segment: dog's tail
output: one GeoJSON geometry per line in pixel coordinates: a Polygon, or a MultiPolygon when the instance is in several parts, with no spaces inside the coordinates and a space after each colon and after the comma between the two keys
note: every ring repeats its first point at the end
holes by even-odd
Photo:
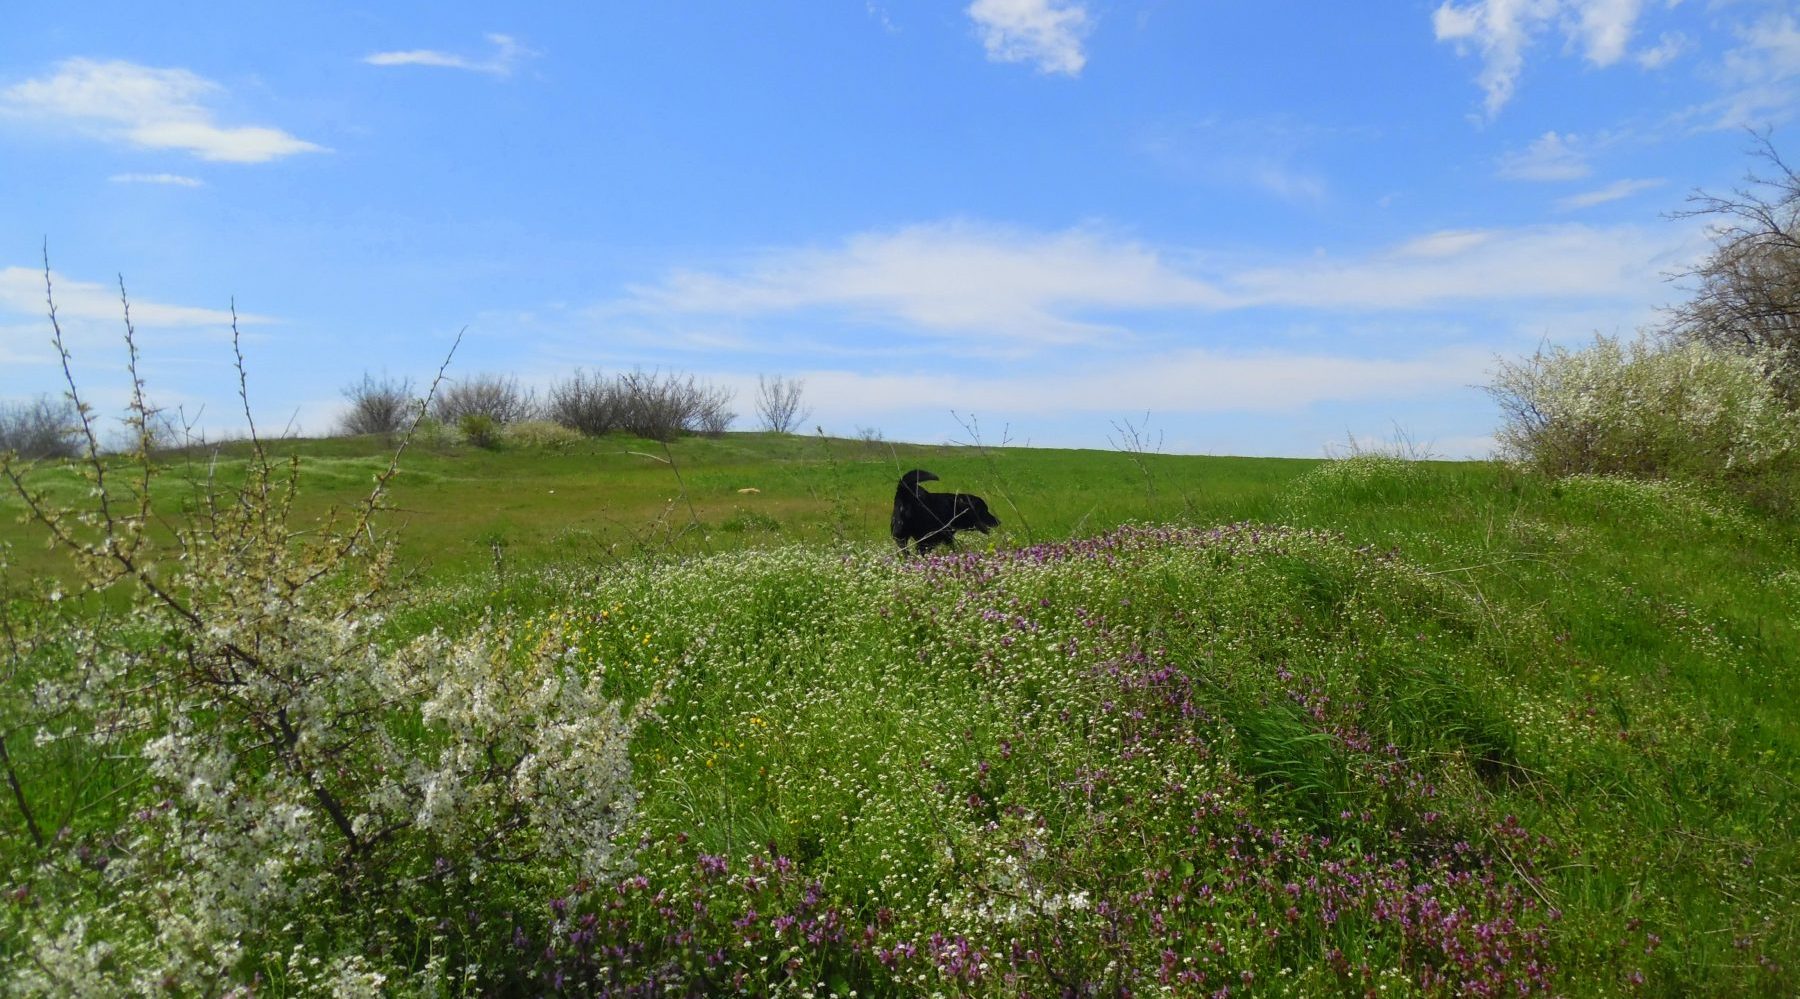
{"type": "Polygon", "coordinates": [[[929,481],[938,481],[940,477],[926,470],[916,469],[905,473],[899,480],[899,487],[904,490],[916,493],[920,484],[929,481]]]}

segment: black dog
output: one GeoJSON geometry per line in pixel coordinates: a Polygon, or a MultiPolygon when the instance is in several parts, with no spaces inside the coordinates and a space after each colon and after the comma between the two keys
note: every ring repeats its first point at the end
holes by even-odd
{"type": "Polygon", "coordinates": [[[961,530],[975,530],[986,533],[1001,522],[989,512],[986,502],[977,495],[961,493],[937,494],[927,492],[920,488],[921,482],[938,480],[938,476],[928,471],[912,470],[901,476],[896,492],[891,523],[891,534],[904,552],[909,541],[914,543],[918,552],[925,553],[938,546],[954,546],[954,532],[961,530]]]}

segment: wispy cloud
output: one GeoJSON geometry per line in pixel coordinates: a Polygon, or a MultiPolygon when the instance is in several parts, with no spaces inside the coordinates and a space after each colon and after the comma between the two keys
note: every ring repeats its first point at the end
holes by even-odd
{"type": "Polygon", "coordinates": [[[1572,33],[1582,42],[1586,59],[1594,65],[1604,67],[1619,61],[1625,54],[1641,11],[1642,0],[1583,0],[1570,4],[1576,15],[1576,22],[1572,33]]]}
{"type": "Polygon", "coordinates": [[[885,7],[874,0],[867,0],[866,9],[868,16],[873,20],[886,32],[890,34],[897,34],[900,30],[893,21],[885,7]]]}
{"type": "Polygon", "coordinates": [[[1392,251],[1393,257],[1404,258],[1433,259],[1451,257],[1467,252],[1494,239],[1496,235],[1493,231],[1473,230],[1445,230],[1424,235],[1405,242],[1392,251]]]}
{"type": "Polygon", "coordinates": [[[1471,47],[1478,49],[1483,62],[1483,68],[1477,79],[1485,94],[1485,110],[1490,119],[1510,100],[1523,64],[1523,53],[1531,37],[1528,22],[1509,6],[1480,2],[1464,8],[1447,1],[1433,12],[1433,27],[1436,40],[1453,42],[1461,54],[1471,47]]]}
{"type": "Polygon", "coordinates": [[[1220,254],[1185,248],[1160,248],[1086,229],[1046,233],[952,221],[854,236],[839,247],[767,251],[731,268],[677,271],[608,307],[617,313],[678,318],[813,315],[929,336],[955,336],[960,350],[977,343],[1035,349],[1044,345],[1114,339],[1137,324],[1131,317],[1197,315],[1261,308],[1373,313],[1455,308],[1486,302],[1637,303],[1663,292],[1662,273],[1684,261],[1693,235],[1682,230],[1570,225],[1430,232],[1382,250],[1340,258],[1311,254],[1246,266],[1220,254]]]}
{"type": "Polygon", "coordinates": [[[1660,179],[1623,179],[1596,190],[1570,196],[1557,200],[1556,207],[1560,210],[1566,211],[1580,209],[1627,198],[1640,192],[1662,186],[1665,182],[1660,179]]]}
{"type": "Polygon", "coordinates": [[[493,53],[484,59],[429,49],[379,52],[365,56],[362,62],[376,66],[420,66],[455,69],[504,77],[509,76],[520,62],[538,54],[508,35],[495,33],[484,36],[494,47],[493,53]]]}
{"type": "Polygon", "coordinates": [[[122,61],[102,62],[75,57],[58,63],[52,76],[27,80],[0,90],[0,114],[39,121],[104,140],[145,148],[182,150],[206,161],[260,163],[299,153],[328,151],[277,128],[262,126],[228,126],[220,124],[206,101],[224,92],[220,85],[181,68],[153,68],[122,61]]]}
{"type": "Polygon", "coordinates": [[[1486,349],[1461,348],[1425,352],[1409,358],[1373,358],[1290,351],[1238,352],[1198,349],[1124,355],[1110,354],[1108,360],[1060,370],[974,375],[937,371],[878,375],[843,370],[805,372],[807,400],[821,410],[865,415],[890,410],[966,410],[974,399],[986,410],[1042,416],[1086,413],[1113,414],[1153,410],[1160,414],[1238,412],[1294,412],[1320,403],[1378,401],[1458,391],[1481,378],[1492,357],[1486,349]]]}
{"type": "Polygon", "coordinates": [[[1134,148],[1162,169],[1185,181],[1256,190],[1291,203],[1317,203],[1327,200],[1332,188],[1324,174],[1314,165],[1317,147],[1342,136],[1343,130],[1320,127],[1286,117],[1231,119],[1211,117],[1202,120],[1157,122],[1140,130],[1134,148]]]}
{"type": "Polygon", "coordinates": [[[655,285],[633,288],[635,304],[659,312],[751,314],[831,308],[928,332],[978,332],[994,337],[1020,337],[1061,342],[1085,341],[1113,327],[1077,316],[1078,312],[1109,308],[1222,307],[1227,301],[1216,289],[1176,269],[1149,247],[1084,230],[1048,234],[963,222],[945,222],[854,236],[838,248],[779,251],[763,254],[731,273],[679,271],[655,285]]]}
{"type": "MultiPolygon", "coordinates": [[[[52,271],[51,278],[59,320],[118,322],[121,316],[120,290],[117,286],[76,280],[52,271]]],[[[141,327],[228,327],[232,320],[230,311],[168,304],[135,297],[131,301],[131,317],[134,325],[141,327]]],[[[9,266],[0,269],[0,312],[42,317],[46,311],[45,272],[40,268],[9,266]]],[[[239,312],[237,320],[240,325],[255,325],[273,322],[272,318],[239,312]]]]}
{"type": "Polygon", "coordinates": [[[112,175],[109,180],[115,183],[128,183],[192,187],[204,187],[204,182],[196,178],[170,173],[145,174],[141,173],[124,173],[112,175]]]}
{"type": "Polygon", "coordinates": [[[1800,103],[1800,17],[1790,13],[1768,15],[1736,30],[1738,44],[1725,55],[1720,75],[1729,92],[1714,108],[1716,125],[1723,127],[1755,126],[1792,117],[1800,103]]]}
{"type": "Polygon", "coordinates": [[[1084,38],[1090,28],[1090,20],[1084,5],[1072,0],[975,0],[966,9],[967,15],[975,22],[990,60],[1002,62],[1027,62],[1035,64],[1041,72],[1078,76],[1085,65],[1084,38]]]}
{"type": "Polygon", "coordinates": [[[1459,307],[1482,302],[1636,302],[1663,293],[1662,274],[1694,252],[1692,233],[1670,227],[1655,230],[1632,226],[1544,225],[1505,229],[1470,230],[1433,234],[1403,243],[1394,249],[1340,260],[1311,258],[1229,275],[1224,284],[1242,304],[1377,312],[1459,307]]]}
{"type": "Polygon", "coordinates": [[[1478,52],[1483,64],[1477,79],[1484,93],[1484,111],[1492,119],[1511,98],[1524,67],[1526,52],[1541,34],[1560,33],[1570,45],[1579,47],[1590,64],[1601,67],[1613,65],[1625,56],[1642,9],[1642,0],[1476,0],[1463,4],[1447,0],[1432,13],[1436,40],[1454,44],[1460,53],[1478,52]]]}
{"type": "Polygon", "coordinates": [[[1504,179],[1548,182],[1580,179],[1592,172],[1585,155],[1580,149],[1580,136],[1547,131],[1524,150],[1508,153],[1501,158],[1498,173],[1504,179]]]}
{"type": "Polygon", "coordinates": [[[1643,68],[1649,70],[1659,69],[1671,63],[1692,47],[1692,42],[1687,36],[1679,32],[1664,32],[1656,45],[1638,52],[1633,58],[1643,68]]]}

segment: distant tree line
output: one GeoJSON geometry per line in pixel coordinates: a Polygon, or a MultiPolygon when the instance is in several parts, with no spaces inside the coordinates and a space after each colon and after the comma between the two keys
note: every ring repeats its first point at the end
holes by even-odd
{"type": "MultiPolygon", "coordinates": [[[[619,431],[666,442],[682,435],[720,435],[738,415],[731,408],[735,395],[728,389],[676,372],[634,370],[609,376],[577,369],[568,377],[552,384],[541,397],[535,390],[522,387],[515,377],[485,373],[444,382],[432,396],[425,416],[464,435],[474,444],[489,445],[504,428],[544,420],[588,437],[619,431]]],[[[394,434],[406,428],[425,403],[416,396],[411,380],[365,374],[342,391],[348,405],[336,428],[343,434],[394,434]]],[[[758,414],[764,429],[787,433],[807,414],[801,407],[803,381],[759,377],[758,414]]]]}
{"type": "MultiPolygon", "coordinates": [[[[458,434],[477,446],[493,446],[505,435],[535,428],[593,436],[619,431],[665,442],[686,434],[716,436],[725,432],[736,418],[733,391],[678,372],[633,370],[608,377],[578,369],[540,394],[511,376],[486,373],[444,380],[426,403],[410,378],[366,373],[340,390],[347,405],[332,427],[338,435],[378,435],[402,433],[419,417],[458,434]]],[[[0,450],[33,459],[73,458],[80,454],[80,415],[72,402],[47,395],[26,402],[0,403],[0,450]]],[[[810,414],[802,405],[803,380],[759,376],[756,412],[762,429],[789,434],[810,414]]],[[[182,436],[171,429],[171,443],[182,436]]]]}

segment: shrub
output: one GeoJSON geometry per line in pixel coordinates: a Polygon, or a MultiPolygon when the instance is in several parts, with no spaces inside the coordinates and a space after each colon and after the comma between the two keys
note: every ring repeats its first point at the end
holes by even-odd
{"type": "Polygon", "coordinates": [[[12,451],[25,458],[71,458],[79,453],[77,439],[80,423],[74,405],[66,400],[53,400],[47,396],[41,396],[32,402],[0,405],[0,452],[12,451]]]}
{"type": "Polygon", "coordinates": [[[777,376],[766,378],[759,374],[756,411],[763,427],[771,432],[790,433],[808,418],[810,411],[801,407],[804,381],[777,376]]]}
{"type": "Polygon", "coordinates": [[[465,416],[475,415],[485,416],[496,425],[502,426],[532,418],[538,412],[535,392],[521,389],[515,377],[482,374],[445,387],[434,397],[430,412],[438,421],[458,427],[465,416]]]}
{"type": "Polygon", "coordinates": [[[720,433],[734,415],[723,408],[731,401],[729,391],[699,384],[693,376],[636,370],[618,377],[616,387],[621,406],[621,428],[638,436],[667,441],[684,432],[694,432],[714,426],[720,433]]]}
{"type": "Polygon", "coordinates": [[[737,414],[728,408],[732,398],[731,390],[718,386],[703,386],[697,389],[696,408],[691,427],[696,431],[707,436],[717,437],[724,434],[737,414]]]}
{"type": "Polygon", "coordinates": [[[1614,474],[1646,478],[1679,478],[1728,486],[1766,505],[1782,506],[1800,468],[1800,427],[1754,356],[1716,350],[1696,343],[1660,347],[1642,338],[1630,343],[1599,335],[1587,349],[1546,348],[1521,361],[1502,360],[1488,390],[1501,408],[1503,421],[1495,437],[1502,458],[1555,476],[1583,473],[1614,474]]]}
{"type": "Polygon", "coordinates": [[[504,441],[518,446],[540,448],[563,448],[582,440],[582,434],[558,423],[547,420],[528,420],[505,427],[500,436],[504,441]]]}
{"type": "Polygon", "coordinates": [[[339,431],[345,435],[394,434],[404,430],[417,407],[410,380],[396,380],[385,375],[378,381],[365,372],[360,382],[346,386],[342,391],[350,407],[338,421],[339,431]]]}
{"type": "Polygon", "coordinates": [[[469,412],[460,417],[457,422],[458,429],[466,441],[474,446],[484,448],[494,448],[499,444],[500,428],[494,418],[485,413],[477,412],[469,412]]]}
{"type": "Polygon", "coordinates": [[[590,376],[578,368],[568,379],[554,384],[550,388],[545,408],[547,418],[560,425],[588,436],[598,436],[620,428],[623,417],[623,403],[616,385],[597,374],[590,376]]]}
{"type": "Polygon", "coordinates": [[[698,382],[693,376],[635,370],[609,380],[597,375],[590,376],[579,370],[551,388],[545,409],[548,419],[592,437],[619,429],[651,439],[668,441],[683,433],[723,434],[737,415],[728,408],[733,397],[729,389],[698,382]]]}
{"type": "Polygon", "coordinates": [[[634,809],[627,744],[636,720],[602,694],[599,666],[571,647],[521,643],[493,625],[385,642],[379,631],[395,605],[387,583],[395,549],[376,527],[405,440],[358,508],[302,531],[289,518],[300,484],[299,459],[277,467],[252,429],[242,470],[200,478],[178,491],[192,516],[166,516],[152,482],[166,473],[148,455],[151,422],[127,329],[133,392],[127,421],[140,444],[124,462],[105,456],[89,430],[78,465],[87,486],[65,505],[34,486],[11,458],[0,454],[0,473],[92,589],[130,599],[123,615],[52,630],[9,629],[8,671],[23,662],[33,678],[29,707],[38,721],[10,719],[9,730],[38,731],[44,744],[69,743],[80,758],[121,761],[107,806],[119,819],[39,846],[29,906],[7,907],[0,979],[20,994],[227,994],[277,974],[291,993],[378,994],[390,977],[441,968],[442,953],[425,962],[415,914],[452,895],[461,915],[491,908],[543,861],[576,877],[598,877],[612,869],[613,838],[634,809]]]}

